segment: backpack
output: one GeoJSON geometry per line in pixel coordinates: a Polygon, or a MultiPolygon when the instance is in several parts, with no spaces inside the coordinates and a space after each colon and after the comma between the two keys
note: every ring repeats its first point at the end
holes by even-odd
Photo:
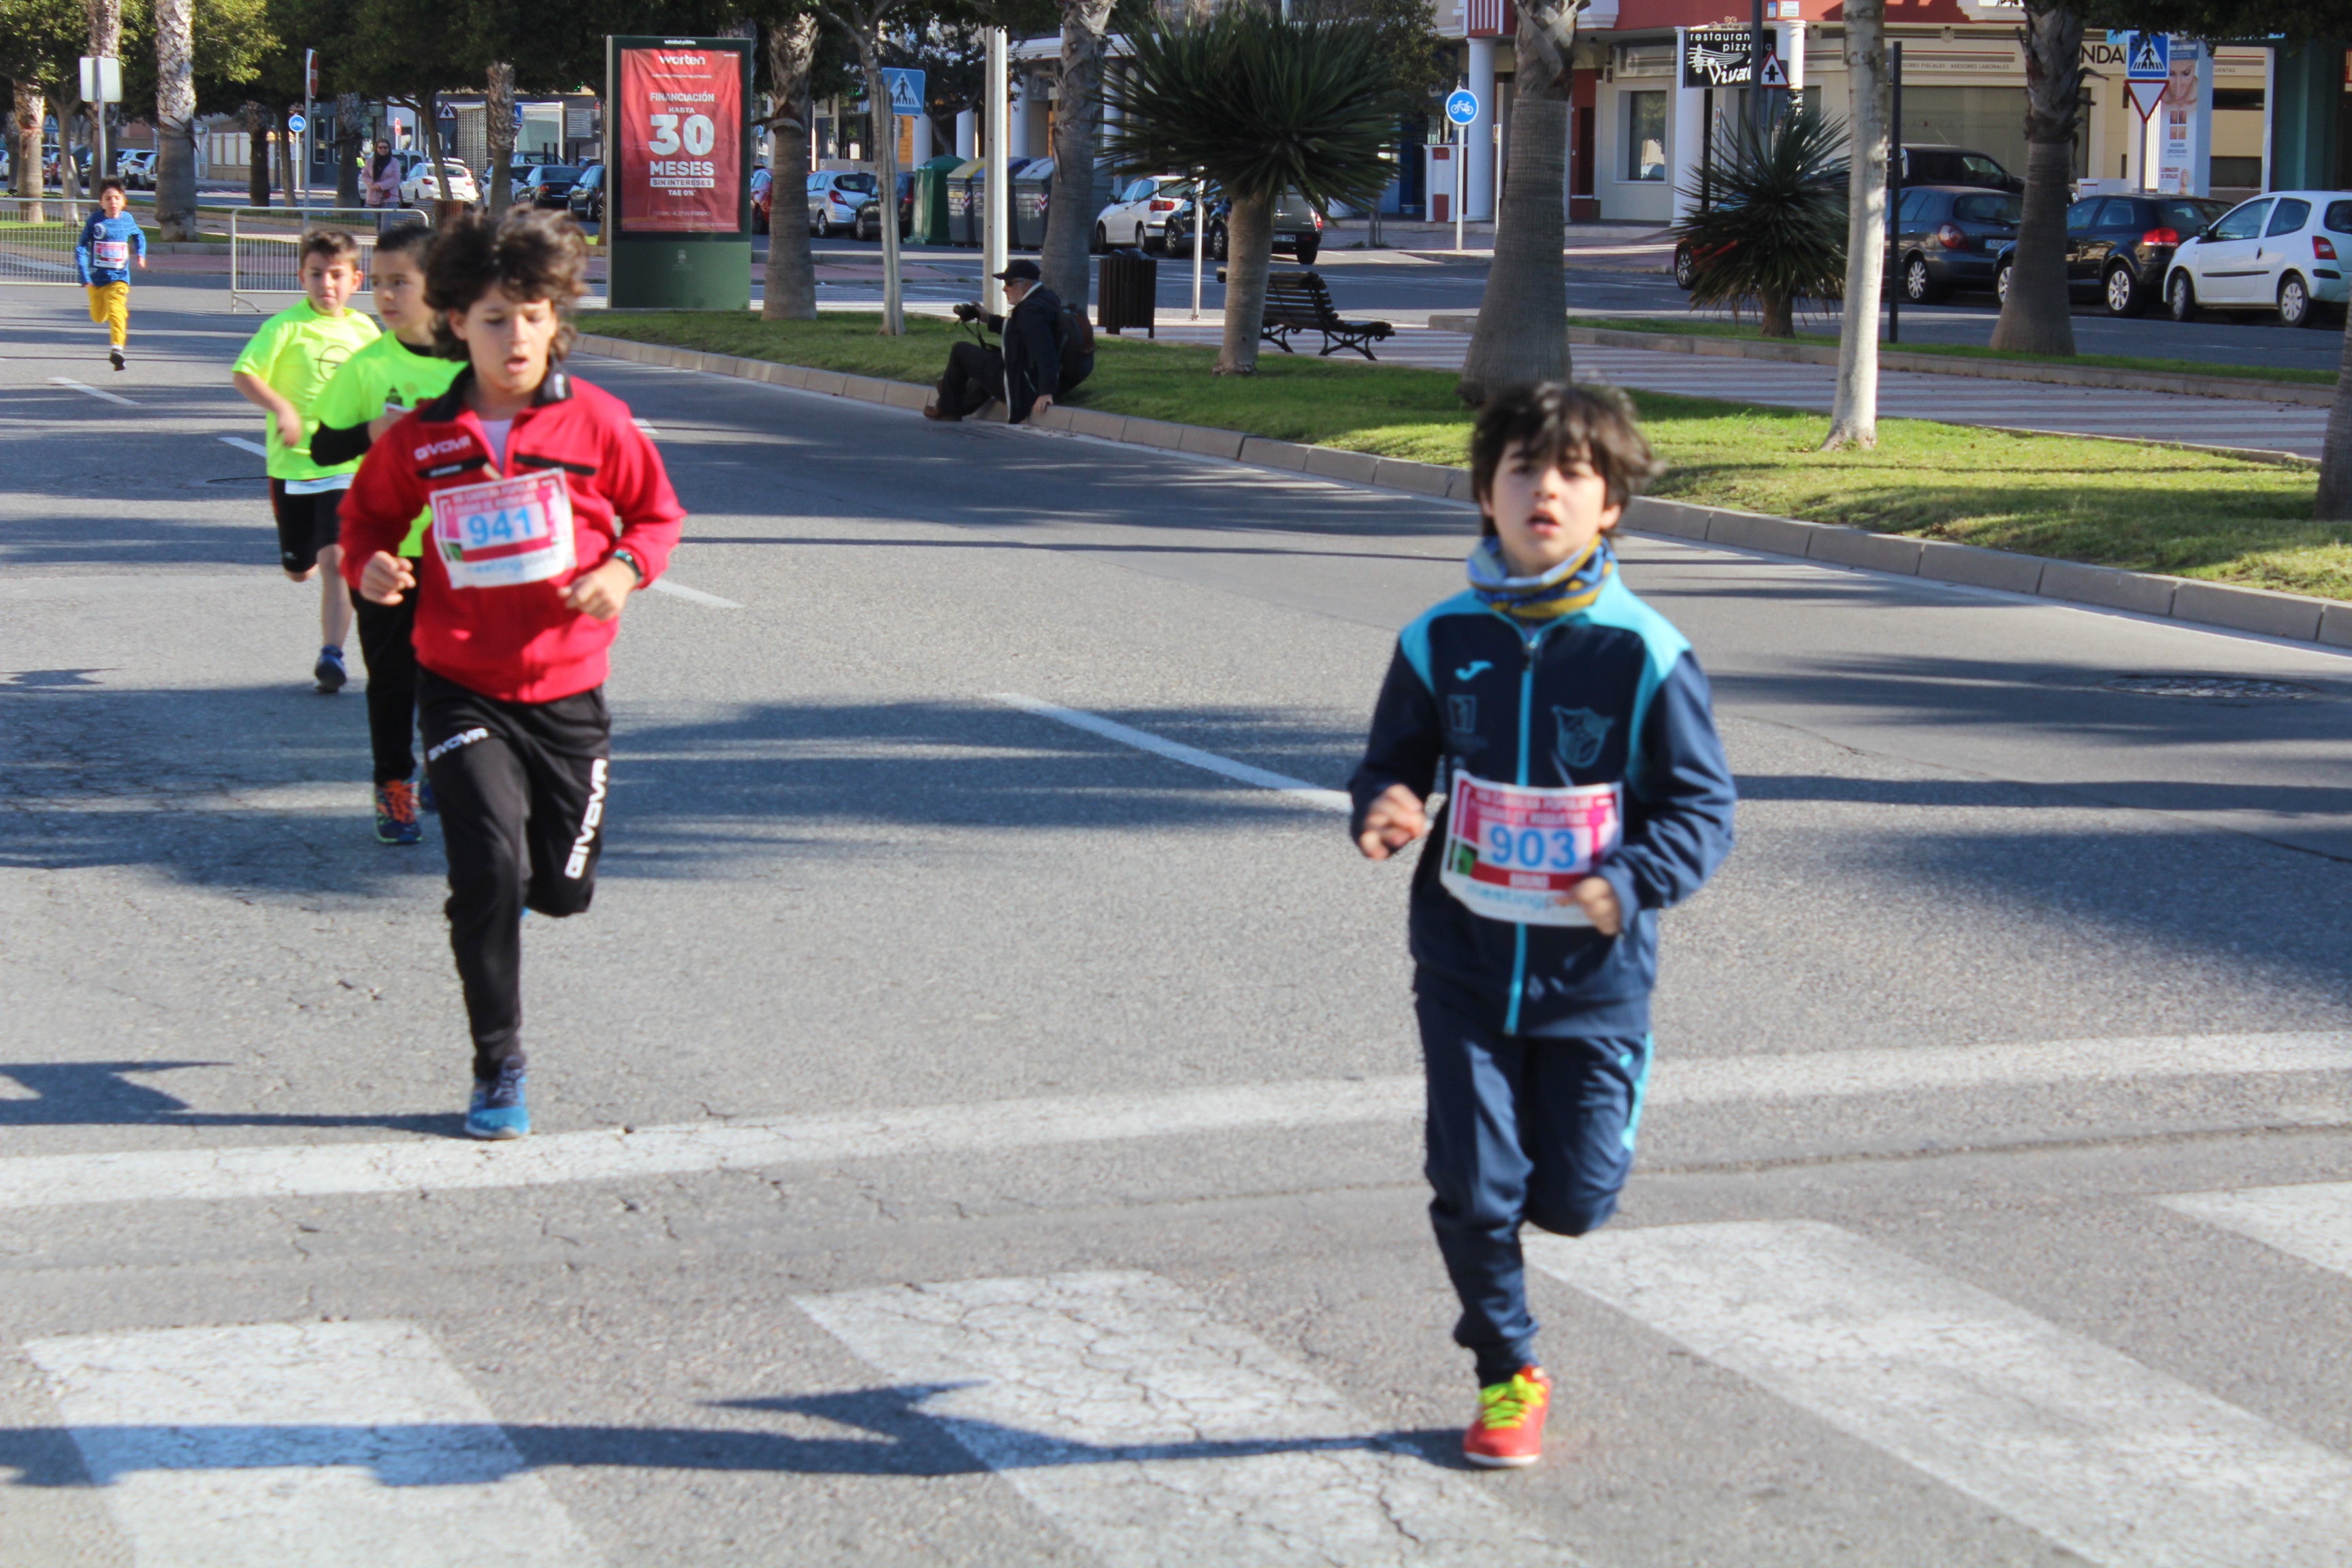
{"type": "Polygon", "coordinates": [[[1055,332],[1060,367],[1060,384],[1066,390],[1076,386],[1085,380],[1094,367],[1095,353],[1095,332],[1084,309],[1066,304],[1055,318],[1055,332]]]}

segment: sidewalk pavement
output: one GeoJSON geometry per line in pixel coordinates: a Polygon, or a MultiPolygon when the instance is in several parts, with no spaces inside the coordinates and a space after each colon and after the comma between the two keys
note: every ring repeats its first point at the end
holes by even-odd
{"type": "MultiPolygon", "coordinates": [[[[2243,400],[1882,371],[1879,381],[1879,415],[1977,426],[2243,449],[2316,459],[2323,450],[2327,408],[2243,400]]],[[[1829,412],[1834,398],[1835,367],[1707,357],[1611,347],[1579,346],[1571,353],[1574,376],[1637,389],[1829,412]]],[[[1459,371],[1470,340],[1468,333],[1400,326],[1396,335],[1375,348],[1381,363],[1459,371]]],[[[1157,334],[1161,341],[1214,343],[1223,331],[1217,322],[1170,322],[1164,310],[1157,334]]]]}

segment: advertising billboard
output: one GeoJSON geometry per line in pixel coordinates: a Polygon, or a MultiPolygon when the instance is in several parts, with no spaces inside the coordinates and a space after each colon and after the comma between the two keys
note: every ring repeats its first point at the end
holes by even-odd
{"type": "Polygon", "coordinates": [[[619,235],[746,235],[748,190],[746,99],[748,41],[740,39],[615,40],[612,57],[611,153],[616,176],[608,201],[619,235]]]}

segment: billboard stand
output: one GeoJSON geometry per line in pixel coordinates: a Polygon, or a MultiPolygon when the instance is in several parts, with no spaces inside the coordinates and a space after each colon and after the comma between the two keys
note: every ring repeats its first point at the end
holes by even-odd
{"type": "Polygon", "coordinates": [[[751,246],[749,180],[752,165],[751,40],[740,37],[674,38],[608,36],[605,98],[608,178],[602,237],[608,258],[608,303],[612,309],[744,310],[750,307],[751,246]]]}

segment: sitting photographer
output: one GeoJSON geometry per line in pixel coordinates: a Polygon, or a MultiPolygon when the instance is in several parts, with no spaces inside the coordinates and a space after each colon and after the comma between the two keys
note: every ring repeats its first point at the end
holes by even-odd
{"type": "Polygon", "coordinates": [[[992,397],[1006,403],[1012,423],[1019,424],[1034,414],[1051,407],[1064,385],[1061,337],[1057,325],[1064,310],[1056,294],[1043,286],[1037,263],[1017,258],[994,277],[1003,282],[1012,309],[1003,316],[984,314],[977,304],[959,304],[954,310],[959,321],[978,321],[1002,336],[1002,351],[971,341],[955,343],[937,388],[938,397],[922,411],[929,419],[954,421],[982,410],[992,397]]]}

